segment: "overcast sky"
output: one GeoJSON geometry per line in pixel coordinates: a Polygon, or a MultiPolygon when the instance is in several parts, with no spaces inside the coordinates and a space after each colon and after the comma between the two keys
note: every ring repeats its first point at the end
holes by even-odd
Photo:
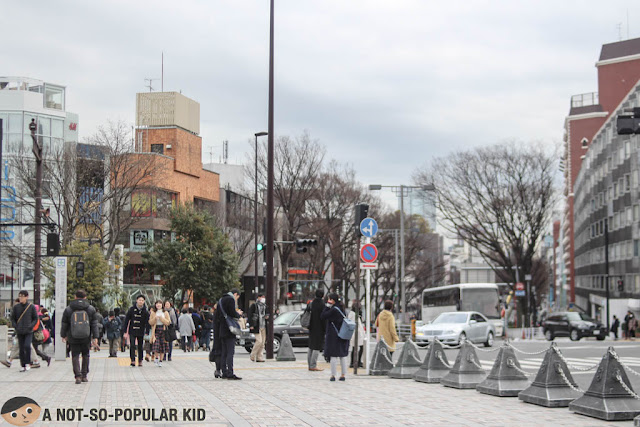
{"type": "MultiPolygon", "coordinates": [[[[328,157],[353,164],[362,183],[409,184],[414,170],[432,159],[458,149],[508,140],[541,141],[550,146],[560,141],[571,95],[598,90],[595,65],[602,44],[640,36],[640,1],[533,1],[276,0],[275,31],[275,130],[277,135],[297,135],[307,130],[327,147],[328,157]]],[[[222,140],[229,140],[230,162],[243,162],[254,132],[267,131],[269,0],[87,1],[3,0],[0,18],[0,75],[31,77],[67,86],[67,109],[80,114],[79,135],[86,138],[109,119],[135,122],[135,92],[146,91],[144,78],[161,78],[161,54],[164,50],[164,91],[179,91],[200,103],[204,161],[208,162],[211,148],[216,161],[220,157],[222,140]]],[[[153,81],[154,90],[160,90],[161,80],[153,81]]]]}

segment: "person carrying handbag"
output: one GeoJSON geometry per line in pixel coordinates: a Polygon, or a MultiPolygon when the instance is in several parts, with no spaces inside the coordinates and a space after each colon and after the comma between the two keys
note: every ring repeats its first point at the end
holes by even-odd
{"type": "Polygon", "coordinates": [[[216,312],[218,319],[219,335],[221,343],[221,348],[222,378],[232,380],[241,380],[241,378],[235,375],[233,371],[233,360],[235,349],[236,333],[235,329],[239,327],[237,321],[241,316],[242,312],[236,309],[236,304],[240,294],[237,289],[232,289],[229,293],[225,294],[218,302],[218,308],[216,312]]]}
{"type": "Polygon", "coordinates": [[[321,315],[321,320],[326,321],[325,332],[325,342],[324,353],[326,357],[330,357],[331,371],[330,381],[335,381],[337,373],[337,364],[339,359],[341,367],[341,374],[340,381],[345,381],[347,369],[347,360],[349,348],[349,340],[343,339],[338,335],[345,318],[344,314],[344,306],[336,293],[330,293],[325,307],[321,315]]]}

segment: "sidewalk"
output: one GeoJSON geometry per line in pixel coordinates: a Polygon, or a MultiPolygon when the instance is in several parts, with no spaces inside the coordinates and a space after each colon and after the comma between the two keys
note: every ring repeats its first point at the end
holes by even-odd
{"type": "MultiPolygon", "coordinates": [[[[83,408],[86,416],[82,422],[39,422],[33,425],[80,426],[110,425],[119,426],[154,424],[158,425],[311,426],[342,426],[365,425],[394,426],[406,425],[457,426],[512,425],[517,426],[550,425],[607,425],[602,421],[574,414],[565,408],[550,409],[523,403],[515,398],[500,398],[481,394],[473,390],[460,390],[408,380],[348,375],[346,382],[330,382],[328,366],[323,363],[324,372],[308,372],[304,356],[299,353],[297,362],[269,362],[256,364],[243,357],[236,357],[236,372],[244,380],[234,381],[215,379],[205,352],[185,354],[176,349],[172,362],[165,362],[162,369],[149,362],[142,367],[130,368],[128,358],[106,358],[106,352],[92,353],[89,382],[79,385],[74,383],[70,359],[19,374],[17,360],[11,370],[0,366],[0,405],[10,397],[25,396],[32,398],[44,409],[48,409],[54,421],[57,409],[83,408]],[[180,418],[176,423],[115,420],[111,418],[104,422],[91,421],[87,412],[105,408],[104,414],[127,408],[154,408],[157,416],[162,409],[175,408],[180,418]],[[183,421],[183,408],[204,409],[204,421],[183,421]]],[[[631,426],[633,422],[617,422],[616,426],[631,426]]],[[[1,419],[3,425],[10,425],[1,419]]]]}

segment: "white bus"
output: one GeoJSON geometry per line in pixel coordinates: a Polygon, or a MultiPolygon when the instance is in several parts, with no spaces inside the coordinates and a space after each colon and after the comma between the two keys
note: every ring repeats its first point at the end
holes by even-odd
{"type": "Polygon", "coordinates": [[[502,335],[503,326],[500,314],[500,298],[497,284],[487,283],[470,283],[466,284],[458,284],[425,289],[422,295],[422,320],[426,323],[433,321],[440,313],[455,311],[476,311],[481,313],[487,317],[494,325],[498,336],[502,335]]]}

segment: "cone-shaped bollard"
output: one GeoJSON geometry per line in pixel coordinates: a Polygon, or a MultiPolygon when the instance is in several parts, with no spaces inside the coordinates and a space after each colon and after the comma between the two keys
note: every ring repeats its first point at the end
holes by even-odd
{"type": "Polygon", "coordinates": [[[449,373],[450,369],[449,363],[441,343],[436,339],[430,344],[426,355],[421,366],[412,378],[416,381],[430,383],[439,383],[444,376],[449,373]]]}
{"type": "Polygon", "coordinates": [[[569,404],[569,409],[579,414],[590,416],[609,421],[614,420],[631,420],[640,414],[640,400],[636,400],[631,394],[633,390],[624,368],[616,358],[614,348],[610,346],[599,365],[589,388],[583,396],[569,404]]]}
{"type": "Polygon", "coordinates": [[[288,332],[284,331],[281,341],[280,347],[278,353],[276,357],[276,361],[296,361],[295,355],[293,351],[292,344],[288,332]]]}
{"type": "Polygon", "coordinates": [[[577,385],[573,379],[567,365],[560,355],[560,351],[557,347],[555,341],[547,351],[540,367],[533,382],[529,387],[518,394],[519,399],[525,402],[548,407],[566,407],[574,400],[580,397],[580,393],[572,389],[567,383],[567,380],[573,387],[577,388],[577,385]],[[566,381],[563,379],[562,374],[566,377],[566,381]]]}
{"type": "Polygon", "coordinates": [[[528,386],[528,379],[522,372],[520,365],[513,348],[506,341],[500,349],[493,366],[487,378],[476,387],[477,391],[487,394],[503,397],[515,397],[528,386]]]}
{"type": "Polygon", "coordinates": [[[417,347],[413,341],[409,340],[403,346],[398,357],[395,367],[390,370],[388,374],[389,377],[397,379],[411,379],[415,373],[419,368],[421,364],[417,347]]]}
{"type": "Polygon", "coordinates": [[[385,342],[382,337],[376,346],[373,354],[369,371],[369,375],[378,376],[387,375],[389,371],[393,368],[393,364],[391,355],[385,342]]]}
{"type": "Polygon", "coordinates": [[[450,372],[441,379],[440,383],[445,386],[462,389],[476,388],[477,385],[485,379],[486,373],[482,368],[474,348],[470,343],[465,342],[462,346],[459,352],[454,365],[450,372]]]}

